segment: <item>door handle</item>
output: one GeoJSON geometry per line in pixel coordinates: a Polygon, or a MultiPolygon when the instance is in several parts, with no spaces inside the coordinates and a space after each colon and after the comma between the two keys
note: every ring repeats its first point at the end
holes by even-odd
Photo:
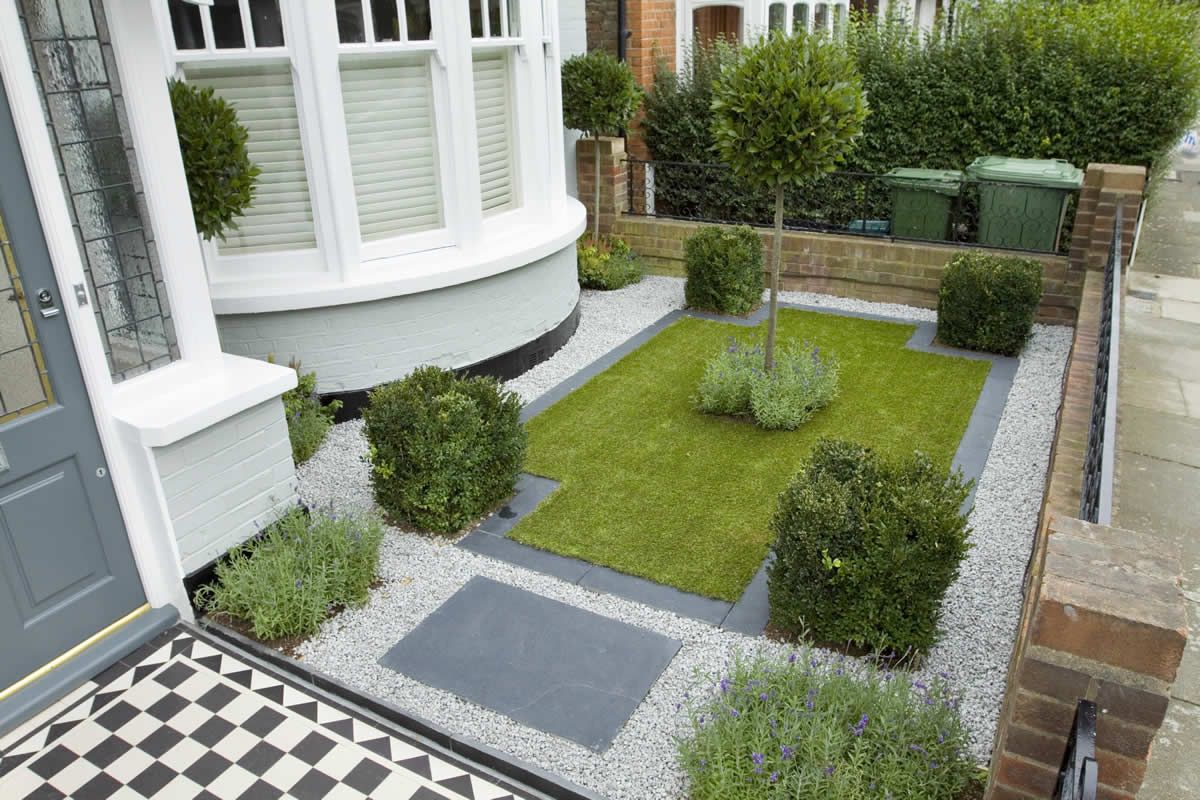
{"type": "Polygon", "coordinates": [[[54,305],[54,299],[50,289],[42,288],[37,291],[36,299],[37,299],[41,315],[45,318],[50,318],[56,316],[60,313],[60,309],[54,305]]]}

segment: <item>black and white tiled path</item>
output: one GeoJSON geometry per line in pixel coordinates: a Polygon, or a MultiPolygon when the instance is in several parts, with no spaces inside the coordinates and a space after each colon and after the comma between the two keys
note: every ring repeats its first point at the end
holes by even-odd
{"type": "Polygon", "coordinates": [[[192,629],[177,626],[0,739],[0,797],[5,800],[127,798],[270,799],[279,798],[346,800],[517,800],[514,794],[448,760],[401,739],[215,647],[192,629]]]}

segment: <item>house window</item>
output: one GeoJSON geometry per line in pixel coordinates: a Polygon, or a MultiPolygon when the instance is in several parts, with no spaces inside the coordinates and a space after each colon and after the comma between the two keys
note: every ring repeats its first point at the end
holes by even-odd
{"type": "Polygon", "coordinates": [[[785,31],[787,28],[786,18],[787,12],[787,7],[786,3],[780,2],[770,4],[768,11],[768,30],[773,31],[785,31]]]}
{"type": "Polygon", "coordinates": [[[542,138],[533,121],[543,119],[539,97],[530,93],[542,87],[553,49],[542,46],[556,31],[543,2],[504,0],[214,0],[212,7],[167,0],[160,24],[178,76],[212,88],[234,105],[249,133],[250,158],[262,169],[254,204],[225,241],[204,245],[214,283],[321,271],[345,274],[364,264],[373,269],[435,269],[436,261],[404,261],[401,257],[433,249],[461,245],[490,231],[478,224],[483,218],[540,204],[540,193],[522,190],[534,176],[550,175],[531,151],[542,138]],[[474,129],[456,112],[469,102],[475,110],[474,129]],[[479,169],[478,186],[456,179],[479,169]]]}
{"type": "Polygon", "coordinates": [[[372,242],[443,228],[444,221],[438,151],[432,60],[436,48],[429,0],[405,0],[402,11],[397,2],[376,0],[367,5],[356,1],[339,10],[339,69],[342,100],[356,200],[361,241],[372,242]]]}
{"type": "Polygon", "coordinates": [[[472,35],[472,68],[482,211],[485,217],[509,210],[518,206],[517,163],[514,103],[514,53],[521,43],[520,34],[519,0],[470,0],[472,35]]]}
{"type": "Polygon", "coordinates": [[[807,3],[794,3],[792,11],[793,15],[792,24],[792,29],[793,33],[803,33],[808,31],[809,25],[809,7],[807,3]]]}
{"type": "Polygon", "coordinates": [[[187,81],[210,88],[232,105],[249,134],[247,146],[251,160],[261,169],[253,205],[215,247],[220,255],[239,255],[315,249],[316,235],[301,123],[293,79],[292,58],[285,39],[278,0],[214,0],[212,7],[196,7],[180,3],[170,4],[176,48],[182,53],[179,68],[187,81]],[[197,9],[200,15],[200,37],[194,36],[197,9]],[[198,53],[197,43],[203,43],[203,51],[198,53]]]}
{"type": "Polygon", "coordinates": [[[828,31],[830,26],[830,20],[829,5],[825,3],[816,3],[815,8],[813,27],[813,31],[828,31]]]}

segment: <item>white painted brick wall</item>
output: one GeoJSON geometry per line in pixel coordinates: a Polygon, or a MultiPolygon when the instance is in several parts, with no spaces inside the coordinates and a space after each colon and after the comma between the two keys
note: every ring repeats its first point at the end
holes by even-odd
{"type": "Polygon", "coordinates": [[[196,571],[246,540],[297,503],[295,472],[282,403],[277,397],[167,447],[153,450],[179,547],[184,574],[196,571]]]}
{"type": "Polygon", "coordinates": [[[437,290],[364,303],[265,314],[218,316],[222,347],[228,353],[261,359],[271,355],[281,364],[298,357],[305,371],[316,370],[321,393],[367,389],[402,377],[419,365],[433,363],[450,369],[468,366],[514,349],[551,330],[569,315],[579,299],[574,244],[538,262],[484,279],[437,290]]]}
{"type": "MultiPolygon", "coordinates": [[[[564,61],[574,55],[586,52],[587,46],[586,17],[586,0],[559,0],[560,46],[561,57],[564,61]]],[[[578,188],[575,148],[581,133],[570,129],[564,129],[565,158],[567,191],[571,196],[577,197],[578,188]]]]}

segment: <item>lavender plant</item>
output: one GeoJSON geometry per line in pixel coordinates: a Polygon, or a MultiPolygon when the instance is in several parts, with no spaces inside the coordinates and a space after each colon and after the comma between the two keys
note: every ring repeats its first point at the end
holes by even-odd
{"type": "Polygon", "coordinates": [[[725,349],[708,362],[692,403],[703,413],[750,417],[761,427],[772,430],[795,430],[837,396],[840,366],[833,355],[822,356],[820,348],[806,343],[789,342],[776,354],[776,370],[769,372],[762,365],[764,349],[760,343],[750,344],[731,337],[725,349]]]}
{"type": "Polygon", "coordinates": [[[288,365],[297,372],[298,380],[297,386],[282,395],[294,463],[299,466],[314,455],[323,443],[330,428],[333,424],[336,413],[342,406],[341,400],[334,400],[327,404],[323,404],[317,392],[317,377],[315,372],[302,373],[299,361],[293,361],[288,365]]]}
{"type": "Polygon", "coordinates": [[[827,800],[903,799],[954,800],[965,790],[975,770],[966,755],[968,737],[958,715],[958,701],[942,675],[927,684],[901,671],[889,671],[841,657],[817,656],[814,651],[800,650],[785,659],[761,656],[733,661],[728,671],[695,696],[685,696],[690,731],[679,743],[680,762],[689,780],[688,797],[692,800],[827,800]]]}
{"type": "Polygon", "coordinates": [[[307,514],[296,508],[268,528],[261,537],[231,550],[215,569],[215,581],[196,590],[195,604],[206,612],[227,614],[249,623],[255,636],[265,639],[314,634],[335,606],[359,606],[365,602],[378,565],[378,553],[383,534],[382,524],[373,517],[339,515],[332,511],[307,514]]]}

